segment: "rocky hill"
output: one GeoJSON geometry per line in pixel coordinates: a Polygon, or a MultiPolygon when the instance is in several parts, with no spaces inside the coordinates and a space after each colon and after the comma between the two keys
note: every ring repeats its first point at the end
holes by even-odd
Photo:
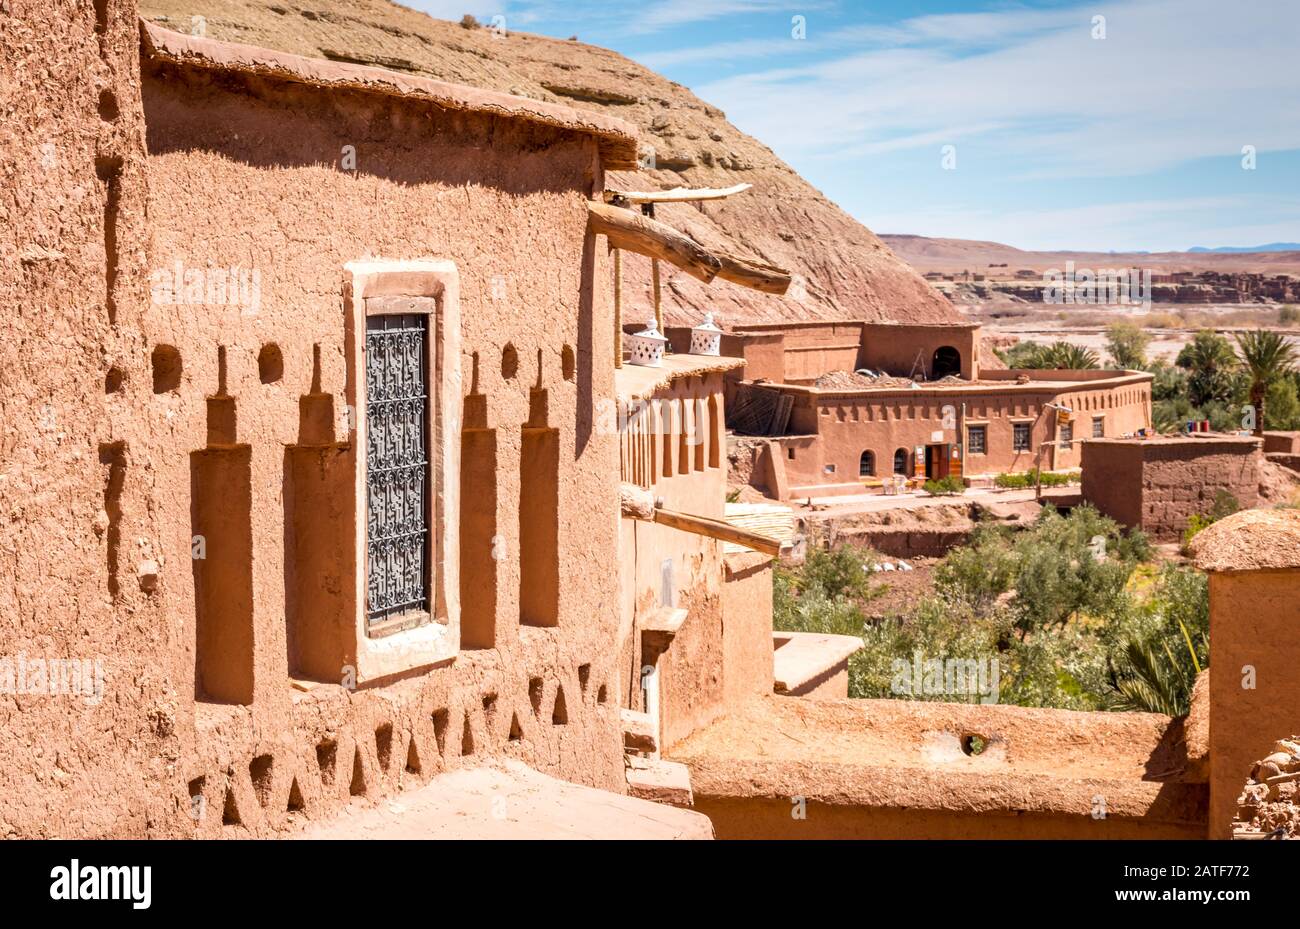
{"type": "MultiPolygon", "coordinates": [[[[705,310],[713,310],[723,325],[786,320],[847,320],[943,322],[959,318],[951,305],[871,232],[818,192],[765,146],[728,123],[724,114],[683,87],[613,51],[576,42],[452,23],[382,0],[141,0],[141,16],[167,28],[189,33],[192,17],[203,16],[207,37],[273,48],[301,55],[359,63],[601,111],[639,126],[645,146],[654,147],[655,169],[637,173],[612,172],[608,185],[628,189],[753,185],[753,190],[725,201],[691,205],[661,205],[656,216],[709,245],[725,245],[735,254],[792,270],[797,284],[786,297],[767,296],[719,280],[708,287],[670,267],[665,268],[665,312],[670,323],[695,324],[705,310]]],[[[649,313],[649,262],[632,255],[626,263],[627,318],[636,319],[649,313]]]]}

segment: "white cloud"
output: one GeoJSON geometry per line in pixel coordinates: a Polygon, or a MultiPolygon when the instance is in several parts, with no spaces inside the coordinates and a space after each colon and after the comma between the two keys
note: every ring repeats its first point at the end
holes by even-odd
{"type": "Polygon", "coordinates": [[[1206,156],[1231,156],[1248,143],[1262,151],[1300,148],[1300,68],[1295,68],[1296,16],[1291,0],[1260,0],[1226,9],[1218,0],[1147,0],[1037,13],[1014,11],[920,17],[890,30],[886,39],[896,47],[874,47],[795,67],[753,72],[697,88],[700,95],[724,108],[734,122],[783,153],[846,158],[911,143],[925,149],[945,133],[959,134],[963,127],[986,127],[970,139],[993,147],[1028,176],[1135,175],[1206,156]],[[1093,13],[1107,16],[1107,39],[1091,38],[1093,13]]]}

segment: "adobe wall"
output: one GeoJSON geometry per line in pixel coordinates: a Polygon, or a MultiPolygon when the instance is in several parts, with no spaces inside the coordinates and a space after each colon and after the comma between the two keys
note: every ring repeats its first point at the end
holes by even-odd
{"type": "Polygon", "coordinates": [[[1083,444],[1083,497],[1099,510],[1129,528],[1139,528],[1160,542],[1180,539],[1192,515],[1209,513],[1220,491],[1232,494],[1244,510],[1255,506],[1259,498],[1259,468],[1263,458],[1258,439],[1233,437],[1186,438],[1091,440],[1083,444]]]}
{"type": "Polygon", "coordinates": [[[1205,838],[1209,789],[1204,772],[1193,763],[1194,744],[1184,720],[1146,713],[1090,713],[1005,706],[884,700],[810,700],[775,696],[756,700],[676,747],[669,756],[690,768],[696,809],[711,817],[718,838],[846,839],[1003,838],[1205,838]],[[983,741],[978,754],[968,748],[975,735],[983,741]]]}
{"type": "Polygon", "coordinates": [[[161,518],[149,501],[154,478],[149,427],[131,416],[150,396],[149,347],[142,329],[141,300],[146,288],[146,170],[138,80],[138,29],[133,2],[82,3],[9,2],[0,18],[0,155],[6,178],[0,189],[0,299],[5,308],[6,336],[0,343],[0,567],[0,683],[0,718],[6,763],[0,767],[0,834],[7,837],[137,835],[160,829],[175,804],[178,689],[160,665],[179,636],[164,593],[154,588],[161,518]],[[90,673],[53,685],[59,675],[46,661],[70,659],[90,673]]]}
{"type": "MultiPolygon", "coordinates": [[[[506,754],[567,780],[620,790],[623,782],[614,702],[600,706],[599,690],[615,680],[607,644],[618,624],[617,577],[608,560],[616,545],[616,438],[594,429],[594,401],[614,392],[608,365],[592,363],[611,353],[606,259],[586,233],[585,198],[602,183],[595,142],[559,132],[350,92],[324,92],[227,76],[220,80],[168,66],[146,73],[143,90],[151,174],[152,263],[157,267],[255,267],[261,272],[261,308],[152,305],[146,315],[152,340],[177,347],[185,364],[180,388],[153,396],[143,412],[160,443],[157,488],[168,562],[178,568],[164,578],[173,611],[186,628],[194,609],[194,585],[186,565],[191,533],[189,453],[206,445],[204,397],[217,389],[217,345],[226,346],[228,389],[238,409],[238,440],[251,446],[254,698],[247,711],[204,704],[176,721],[183,741],[195,740],[197,757],[184,759],[185,777],[219,781],[226,767],[266,753],[315,781],[313,759],[322,739],[335,744],[344,798],[355,758],[372,788],[395,776],[412,737],[423,760],[419,777],[432,776],[441,756],[506,754]],[[463,385],[464,471],[451,479],[469,478],[462,529],[472,527],[477,544],[462,552],[467,623],[479,629],[452,664],[403,683],[350,695],[326,685],[296,698],[288,685],[285,630],[287,540],[285,454],[302,445],[299,397],[312,392],[333,395],[335,450],[323,453],[320,466],[356,472],[346,429],[342,267],[363,257],[450,259],[459,271],[463,385]],[[548,489],[528,485],[540,464],[525,457],[524,424],[555,430],[558,486],[556,625],[523,626],[522,530],[536,525],[520,513],[548,489]],[[257,354],[274,342],[283,358],[283,377],[263,384],[257,354]],[[356,146],[356,171],[340,170],[344,144],[356,146]],[[319,386],[313,389],[314,346],[320,346],[319,386]]],[[[184,636],[167,661],[178,691],[193,692],[194,659],[184,636]]],[[[356,514],[343,510],[326,537],[350,540],[356,514]]],[[[339,564],[343,585],[354,570],[341,547],[323,558],[339,564]]]]}
{"type": "Polygon", "coordinates": [[[1269,431],[1264,433],[1264,450],[1266,454],[1277,453],[1291,455],[1300,455],[1300,432],[1290,431],[1269,431]]]}
{"type": "MultiPolygon", "coordinates": [[[[661,749],[716,718],[723,711],[723,572],[721,544],[716,540],[646,521],[622,519],[619,556],[623,576],[619,655],[622,706],[648,712],[641,686],[646,669],[654,669],[661,749]],[[641,630],[654,614],[664,609],[685,609],[686,618],[670,642],[645,643],[641,630]],[[671,571],[671,603],[663,602],[665,571],[671,571]]],[[[723,446],[722,373],[716,372],[700,376],[679,376],[647,397],[640,418],[622,435],[624,480],[650,490],[668,510],[716,519],[724,517],[726,489],[726,454],[723,446]],[[717,416],[708,416],[708,399],[713,398],[717,416]],[[698,401],[704,401],[705,415],[697,419],[698,401]]]]}
{"type": "Polygon", "coordinates": [[[863,325],[861,350],[856,367],[863,367],[897,376],[917,376],[934,381],[932,363],[934,354],[940,347],[953,347],[959,352],[961,360],[961,378],[968,380],[977,379],[979,375],[978,352],[980,336],[979,327],[974,325],[926,326],[877,323],[863,325]]]}
{"type": "Polygon", "coordinates": [[[755,552],[725,555],[725,583],[723,589],[723,679],[724,701],[728,708],[737,708],[750,698],[771,694],[773,689],[772,586],[773,558],[755,552]]]}
{"type": "Polygon", "coordinates": [[[1295,671],[1300,655],[1300,513],[1291,510],[1252,510],[1226,517],[1198,534],[1191,545],[1196,566],[1209,574],[1210,628],[1210,775],[1210,838],[1230,838],[1238,797],[1256,762],[1270,754],[1278,733],[1300,732],[1300,680],[1295,671]]]}
{"type": "Polygon", "coordinates": [[[13,763],[0,776],[0,833],[28,836],[250,836],[284,832],[363,796],[373,800],[457,766],[505,755],[567,780],[624,790],[611,640],[617,631],[617,438],[594,429],[596,399],[612,397],[611,354],[609,263],[587,232],[586,199],[604,183],[595,140],[567,132],[382,97],[153,66],[140,76],[134,3],[29,8],[0,41],[4,68],[42,92],[17,98],[3,138],[20,175],[0,193],[2,210],[29,222],[0,224],[21,265],[4,262],[3,295],[20,313],[1,357],[7,397],[0,489],[16,518],[0,528],[6,567],[0,593],[4,651],[27,657],[85,657],[103,663],[103,702],[19,695],[5,723],[13,763]],[[449,399],[455,417],[437,443],[467,440],[466,475],[477,481],[466,507],[465,594],[477,630],[453,662],[353,688],[354,667],[308,681],[295,669],[289,625],[309,607],[354,612],[357,453],[345,391],[344,265],[372,257],[449,259],[458,271],[462,384],[449,399]],[[554,431],[556,624],[521,627],[521,516],[540,495],[522,442],[525,424],[554,431]],[[232,268],[259,275],[245,302],[200,289],[178,302],[158,298],[157,283],[180,262],[182,274],[232,268]],[[218,634],[234,702],[217,702],[196,677],[197,610],[238,619],[218,634]],[[345,144],[356,146],[356,170],[340,169],[345,144]],[[28,138],[52,141],[28,158],[28,138]],[[197,523],[207,552],[193,558],[197,523]],[[98,37],[94,9],[106,11],[98,37]]]}
{"type": "MultiPolygon", "coordinates": [[[[783,338],[782,383],[809,383],[828,371],[855,369],[860,355],[863,324],[858,322],[826,323],[791,323],[739,326],[735,331],[739,336],[780,334],[783,338]]],[[[759,376],[747,370],[745,376],[748,381],[759,376]]]]}
{"type": "Polygon", "coordinates": [[[728,375],[727,381],[743,379],[750,381],[766,380],[775,383],[783,383],[785,379],[785,336],[779,333],[756,333],[740,334],[723,332],[720,348],[722,355],[745,358],[745,367],[728,375]]]}

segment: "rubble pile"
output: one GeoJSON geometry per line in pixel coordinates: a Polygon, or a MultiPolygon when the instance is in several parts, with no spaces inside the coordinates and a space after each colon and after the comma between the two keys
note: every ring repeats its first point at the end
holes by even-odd
{"type": "Polygon", "coordinates": [[[1300,839],[1300,735],[1274,743],[1273,752],[1255,765],[1250,778],[1238,800],[1238,812],[1233,827],[1234,839],[1300,839]]]}

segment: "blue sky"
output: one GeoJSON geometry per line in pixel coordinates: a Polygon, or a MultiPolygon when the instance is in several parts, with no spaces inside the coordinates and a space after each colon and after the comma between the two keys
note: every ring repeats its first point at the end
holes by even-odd
{"type": "Polygon", "coordinates": [[[744,131],[760,139],[822,191],[875,231],[996,240],[1029,249],[1162,250],[1300,241],[1300,0],[1165,0],[981,2],[880,2],[749,0],[406,0],[407,4],[446,18],[504,15],[507,28],[579,39],[615,49],[692,88],[744,131]],[[1255,149],[1254,170],[1242,168],[1245,146],[1255,149]],[[956,167],[945,168],[945,146],[953,146],[956,167]],[[796,39],[796,17],[802,17],[805,37],[796,39]]]}

